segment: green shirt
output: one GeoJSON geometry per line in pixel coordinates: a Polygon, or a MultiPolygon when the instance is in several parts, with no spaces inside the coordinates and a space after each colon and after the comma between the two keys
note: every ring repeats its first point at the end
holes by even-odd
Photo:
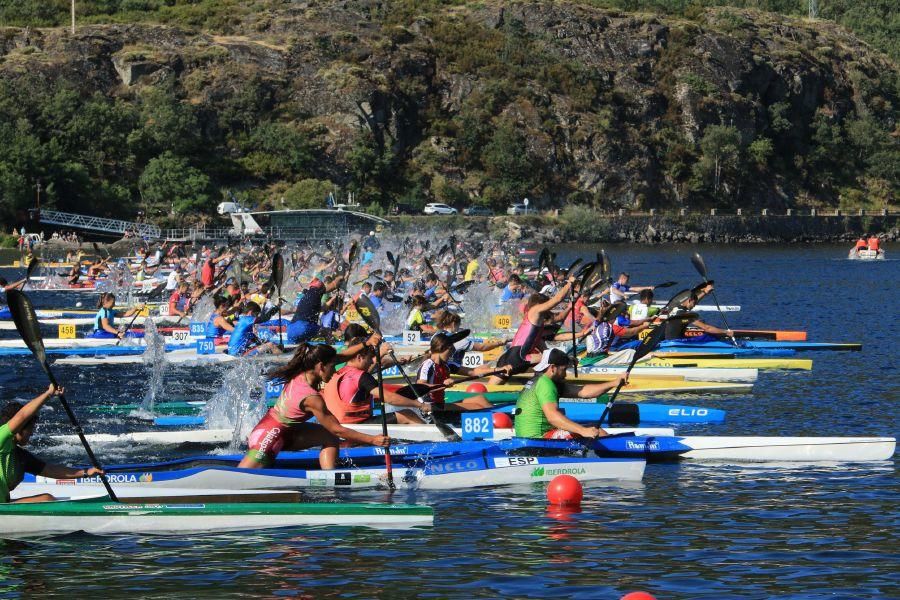
{"type": "Polygon", "coordinates": [[[559,398],[559,390],[555,382],[549,376],[541,375],[528,383],[520,394],[516,404],[516,414],[514,424],[515,435],[519,437],[532,438],[540,438],[554,428],[543,413],[543,406],[548,403],[558,404],[559,398]]]}
{"type": "Polygon", "coordinates": [[[9,502],[10,496],[10,490],[16,486],[22,477],[21,461],[17,460],[18,456],[14,435],[6,422],[0,428],[0,502],[9,502]]]}

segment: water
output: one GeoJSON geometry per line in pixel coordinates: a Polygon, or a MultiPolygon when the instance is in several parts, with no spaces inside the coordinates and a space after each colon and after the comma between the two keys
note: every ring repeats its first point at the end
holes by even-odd
{"type": "MultiPolygon", "coordinates": [[[[392,500],[426,502],[436,508],[433,530],[391,532],[333,528],[206,536],[181,536],[176,539],[73,536],[40,541],[2,542],[0,595],[87,595],[159,597],[177,594],[201,597],[271,596],[489,598],[501,597],[614,598],[636,589],[648,590],[660,598],[899,598],[897,539],[900,522],[896,460],[882,464],[805,466],[676,464],[650,466],[638,486],[588,485],[581,513],[562,515],[548,511],[541,486],[433,493],[395,494],[392,500]]],[[[897,285],[900,261],[850,262],[844,246],[699,247],[723,304],[742,304],[742,312],[727,315],[732,327],[807,329],[812,340],[865,342],[862,353],[815,353],[813,372],[762,372],[753,394],[679,397],[682,403],[728,409],[726,425],[680,429],[692,433],[780,435],[897,435],[900,389],[893,349],[897,336],[897,285]]],[[[146,424],[89,413],[88,405],[133,402],[151,373],[145,366],[55,368],[88,432],[146,429],[146,424]]],[[[678,279],[675,291],[699,281],[688,259],[694,247],[607,246],[615,273],[626,269],[636,285],[678,279]]],[[[207,400],[223,389],[226,368],[192,369],[169,365],[159,400],[207,400]]],[[[32,358],[4,358],[0,387],[5,398],[34,396],[47,384],[32,358]]],[[[116,462],[181,455],[197,451],[102,445],[96,449],[101,461],[116,462]]],[[[40,446],[33,450],[55,460],[83,463],[83,451],[77,446],[40,446]]],[[[43,414],[37,433],[69,430],[61,410],[52,401],[43,414]]],[[[94,304],[81,294],[36,295],[37,306],[94,304]]],[[[579,250],[592,257],[594,247],[561,249],[558,261],[568,265],[579,250]]],[[[387,500],[385,493],[335,496],[347,500],[387,500]]],[[[722,324],[716,315],[704,313],[710,323],[722,324]]],[[[232,398],[243,395],[236,383],[232,398]]]]}

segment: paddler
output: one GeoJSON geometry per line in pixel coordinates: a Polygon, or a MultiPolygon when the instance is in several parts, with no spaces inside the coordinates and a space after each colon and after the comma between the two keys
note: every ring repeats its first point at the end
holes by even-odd
{"type": "Polygon", "coordinates": [[[878,237],[873,235],[868,238],[867,245],[867,249],[871,251],[878,253],[880,248],[879,241],[878,237]]]}
{"type": "MultiPolygon", "coordinates": [[[[40,409],[51,396],[63,395],[64,390],[51,384],[45,392],[24,405],[17,402],[9,402],[0,413],[0,502],[10,502],[10,493],[22,480],[25,473],[57,479],[71,479],[94,476],[103,472],[95,468],[76,469],[44,462],[23,448],[28,444],[36,426],[40,409]]],[[[56,500],[51,494],[41,494],[18,499],[12,502],[43,502],[56,500]]]]}
{"type": "Polygon", "coordinates": [[[322,385],[329,382],[335,371],[334,363],[338,355],[332,346],[300,344],[289,364],[271,373],[272,377],[287,381],[274,407],[270,409],[249,435],[249,450],[238,466],[242,468],[258,468],[270,466],[281,450],[301,450],[321,445],[319,460],[321,469],[335,469],[337,462],[340,439],[362,444],[389,448],[391,441],[389,437],[380,435],[372,436],[344,427],[329,410],[319,390],[322,385]],[[314,416],[317,423],[308,423],[314,416]]]}
{"type": "MultiPolygon", "coordinates": [[[[495,339],[476,342],[469,336],[454,343],[454,351],[449,361],[462,365],[463,358],[466,352],[487,352],[503,346],[507,343],[507,340],[495,339]]],[[[461,324],[461,317],[456,313],[449,311],[442,311],[437,318],[435,323],[437,328],[443,333],[449,336],[460,330],[461,324]]]]}
{"type": "MultiPolygon", "coordinates": [[[[688,321],[679,319],[674,319],[666,321],[665,340],[676,340],[683,343],[702,343],[710,341],[717,341],[720,336],[735,337],[732,329],[722,329],[705,323],[697,319],[690,322],[691,326],[701,329],[705,334],[694,337],[685,337],[685,333],[688,326],[688,321]]],[[[682,304],[671,311],[672,316],[693,310],[699,300],[697,292],[692,292],[690,296],[682,302],[682,304]]]]}
{"type": "Polygon", "coordinates": [[[220,339],[227,333],[233,332],[235,328],[227,319],[224,314],[233,307],[233,302],[231,298],[220,296],[215,296],[213,300],[214,304],[214,312],[211,314],[206,326],[206,337],[220,339]]]}
{"type": "MultiPolygon", "coordinates": [[[[373,415],[373,400],[380,398],[377,379],[370,372],[375,364],[376,348],[366,343],[366,337],[359,337],[349,341],[348,346],[362,345],[361,350],[347,361],[346,365],[338,371],[324,387],[323,394],[328,409],[340,423],[345,424],[381,422],[381,417],[373,415]]],[[[390,411],[385,417],[388,423],[413,424],[425,424],[424,420],[416,413],[417,409],[425,414],[431,413],[431,405],[414,400],[385,389],[385,401],[388,406],[403,407],[399,410],[390,411]]]]}
{"type": "MultiPolygon", "coordinates": [[[[453,382],[450,374],[473,375],[481,375],[494,371],[493,367],[485,365],[471,369],[450,361],[455,350],[449,336],[441,332],[431,337],[428,357],[419,368],[417,383],[436,386],[451,386],[453,382]]],[[[446,410],[456,412],[474,410],[480,410],[492,408],[493,404],[482,395],[471,396],[460,402],[452,404],[445,404],[445,394],[444,389],[430,391],[431,402],[435,410],[446,410]]],[[[507,375],[512,372],[512,366],[500,367],[505,370],[507,375]]]]}
{"type": "Polygon", "coordinates": [[[621,381],[627,383],[625,374],[611,381],[581,386],[566,383],[566,370],[570,363],[570,356],[558,349],[550,349],[543,352],[540,362],[533,368],[536,374],[525,386],[516,403],[514,426],[516,437],[552,439],[572,439],[576,437],[596,438],[607,435],[606,431],[598,427],[581,425],[567,418],[559,409],[559,397],[595,398],[617,387],[621,381]]]}
{"type": "Polygon", "coordinates": [[[261,340],[255,330],[255,325],[261,312],[260,306],[251,300],[244,305],[243,313],[237,320],[232,331],[228,344],[228,354],[232,356],[250,356],[267,353],[276,354],[281,354],[281,350],[274,343],[261,340]]]}
{"type": "MultiPolygon", "coordinates": [[[[530,369],[532,365],[527,358],[530,354],[546,350],[545,333],[545,328],[553,319],[552,309],[565,300],[575,282],[574,276],[570,275],[566,282],[552,298],[539,293],[533,294],[529,297],[523,310],[524,316],[514,336],[510,346],[500,357],[497,362],[498,367],[510,365],[512,374],[520,373],[530,369]]],[[[571,338],[571,334],[560,334],[553,339],[564,341],[571,338]]],[[[503,380],[496,376],[492,376],[488,383],[499,383],[503,380]]]]}
{"type": "MultiPolygon", "coordinates": [[[[118,329],[114,324],[115,314],[115,304],[116,298],[114,294],[109,292],[105,292],[101,294],[97,304],[98,310],[94,322],[94,329],[88,337],[95,338],[117,338],[121,339],[125,336],[125,332],[118,329]]],[[[138,313],[142,307],[135,307],[127,312],[123,317],[126,318],[131,317],[138,313]]],[[[142,337],[143,334],[132,333],[128,334],[137,337],[142,337]]]]}
{"type": "Polygon", "coordinates": [[[294,343],[304,342],[316,336],[320,332],[319,318],[322,307],[323,296],[337,289],[344,282],[345,274],[339,274],[327,283],[317,277],[313,279],[308,288],[304,291],[297,304],[291,322],[287,328],[287,337],[289,342],[294,343]]]}
{"type": "Polygon", "coordinates": [[[653,290],[654,286],[629,286],[630,275],[626,272],[621,272],[617,281],[612,284],[609,289],[609,299],[612,304],[618,301],[625,301],[626,299],[627,292],[639,292],[643,290],[653,290]]]}

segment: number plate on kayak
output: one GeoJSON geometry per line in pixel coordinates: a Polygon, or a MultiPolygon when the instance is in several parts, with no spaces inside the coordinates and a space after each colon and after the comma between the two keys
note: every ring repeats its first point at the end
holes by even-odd
{"type": "Polygon", "coordinates": [[[494,328],[499,329],[510,329],[512,326],[512,317],[509,315],[495,315],[493,318],[493,324],[494,328]]]}
{"type": "Polygon", "coordinates": [[[207,330],[206,323],[202,322],[190,322],[190,335],[194,337],[207,337],[207,330]]]}
{"type": "Polygon", "coordinates": [[[63,339],[74,339],[76,336],[76,325],[68,323],[59,324],[58,329],[58,338],[63,339]]]}
{"type": "Polygon", "coordinates": [[[481,352],[468,352],[464,354],[462,361],[462,366],[468,368],[473,368],[481,366],[484,364],[484,354],[481,352]]]}
{"type": "Polygon", "coordinates": [[[462,437],[463,440],[487,439],[493,438],[494,433],[494,429],[492,413],[487,412],[481,413],[462,413],[461,419],[462,437]]]}
{"type": "Polygon", "coordinates": [[[215,344],[213,340],[207,339],[198,340],[197,345],[197,354],[202,355],[215,353],[215,344]]]}

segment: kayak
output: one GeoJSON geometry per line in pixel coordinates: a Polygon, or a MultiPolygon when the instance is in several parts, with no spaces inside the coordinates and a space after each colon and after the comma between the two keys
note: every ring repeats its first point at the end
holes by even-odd
{"type": "MultiPolygon", "coordinates": [[[[687,393],[731,392],[741,393],[750,391],[754,385],[749,383],[716,382],[712,381],[690,381],[649,378],[642,378],[631,382],[620,390],[621,394],[687,393]]],[[[493,392],[518,393],[522,391],[524,384],[483,384],[489,393],[493,392]]],[[[454,391],[465,392],[472,382],[455,385],[447,390],[451,392],[454,391]]]]}
{"type": "Polygon", "coordinates": [[[69,534],[79,532],[102,535],[119,534],[141,535],[145,534],[182,535],[189,533],[220,532],[315,526],[359,526],[381,528],[400,528],[433,525],[433,510],[428,506],[350,503],[288,503],[266,502],[226,503],[179,503],[176,496],[171,503],[116,503],[107,498],[31,503],[0,504],[0,538],[12,538],[69,534]]]}
{"type": "MultiPolygon", "coordinates": [[[[396,468],[394,474],[395,485],[400,489],[423,490],[466,489],[480,487],[548,482],[557,474],[572,474],[582,481],[602,480],[641,481],[646,463],[642,458],[615,458],[533,455],[528,453],[528,447],[521,449],[523,453],[509,454],[494,444],[486,444],[482,451],[426,460],[419,465],[407,464],[396,468]]],[[[287,468],[250,469],[218,465],[168,469],[130,470],[118,466],[109,481],[114,488],[126,494],[129,487],[145,487],[212,488],[242,490],[265,489],[335,488],[349,490],[388,488],[386,469],[383,465],[370,467],[348,467],[331,470],[287,468]]],[[[71,486],[88,485],[101,490],[99,477],[61,480],[36,476],[34,485],[71,486]]]]}
{"type": "MultiPolygon", "coordinates": [[[[629,379],[641,382],[650,379],[660,380],[685,381],[744,382],[751,383],[758,379],[758,369],[752,369],[672,367],[652,366],[635,366],[630,373],[629,379]]],[[[627,366],[622,365],[616,366],[591,365],[586,367],[579,367],[578,377],[569,377],[566,381],[577,384],[609,381],[627,373],[627,366]]],[[[534,375],[528,374],[529,379],[534,375]]],[[[516,378],[526,377],[524,375],[516,378]]]]}
{"type": "MultiPolygon", "coordinates": [[[[146,348],[142,346],[132,345],[108,345],[96,347],[60,348],[46,348],[46,355],[52,356],[117,357],[124,357],[129,356],[138,360],[128,361],[138,363],[142,362],[141,358],[146,348]]],[[[29,348],[0,348],[0,356],[33,356],[29,348]]],[[[179,349],[184,349],[185,345],[166,344],[165,348],[167,352],[179,349]]],[[[114,344],[116,340],[108,340],[108,343],[114,344]]],[[[196,350],[192,350],[193,351],[196,357],[196,350]]]]}
{"type": "Polygon", "coordinates": [[[601,456],[630,457],[641,457],[651,461],[664,461],[682,459],[753,461],[833,461],[860,462],[889,460],[893,457],[896,446],[896,439],[891,437],[774,437],[752,436],[725,437],[715,436],[692,436],[680,437],[670,436],[648,437],[626,436],[599,438],[593,443],[593,449],[601,456]]]}
{"type": "MultiPolygon", "coordinates": [[[[85,436],[90,444],[127,444],[179,445],[189,443],[215,445],[231,443],[235,432],[231,429],[193,429],[177,431],[147,431],[118,434],[89,434],[85,436]]],[[[642,428],[605,428],[610,434],[631,433],[652,436],[674,435],[672,428],[642,428]]],[[[413,435],[415,429],[404,429],[424,426],[396,425],[388,425],[389,436],[403,440],[413,435]]],[[[48,436],[54,442],[73,443],[80,443],[78,436],[70,434],[48,436]]],[[[513,437],[513,429],[494,429],[494,439],[508,439],[513,437]]],[[[370,431],[373,435],[381,433],[381,424],[375,425],[358,425],[354,427],[362,431],[370,431]]],[[[427,433],[427,439],[433,439],[436,427],[432,425],[424,429],[427,433]]],[[[396,451],[392,446],[392,455],[396,451]]]]}
{"type": "MultiPolygon", "coordinates": [[[[781,341],[807,341],[807,332],[803,331],[777,330],[759,330],[737,329],[732,331],[737,339],[763,339],[781,341]]],[[[688,329],[685,333],[686,337],[699,336],[704,334],[704,331],[697,329],[688,329]]]]}
{"type": "Polygon", "coordinates": [[[744,342],[743,346],[737,347],[726,342],[713,341],[704,343],[700,342],[691,342],[679,340],[667,340],[660,343],[659,347],[654,351],[654,355],[664,358],[668,352],[681,352],[691,350],[708,354],[726,354],[736,357],[759,357],[764,356],[779,357],[795,356],[796,350],[785,348],[768,348],[751,346],[749,342],[744,342]]]}
{"type": "Polygon", "coordinates": [[[719,368],[727,370],[731,368],[775,369],[794,370],[811,370],[813,361],[809,359],[783,358],[700,358],[696,359],[684,358],[660,358],[656,357],[642,364],[674,367],[682,367],[687,366],[705,368],[719,368]]]}
{"type": "MultiPolygon", "coordinates": [[[[823,342],[757,340],[749,342],[739,342],[739,350],[753,350],[766,352],[774,350],[787,350],[791,351],[808,350],[828,350],[859,351],[863,348],[861,343],[833,343],[823,342]]],[[[694,349],[715,352],[719,351],[730,352],[736,349],[734,345],[726,341],[717,341],[693,342],[686,340],[666,340],[660,343],[660,349],[694,349]]]]}

